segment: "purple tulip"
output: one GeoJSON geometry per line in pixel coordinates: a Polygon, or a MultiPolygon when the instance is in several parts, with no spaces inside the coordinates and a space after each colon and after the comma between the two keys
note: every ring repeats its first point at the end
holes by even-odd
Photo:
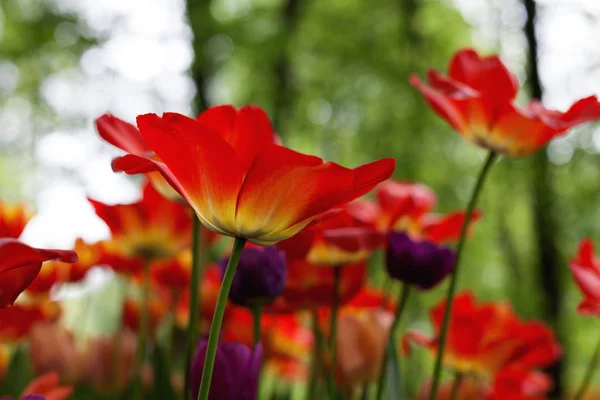
{"type": "MultiPolygon", "coordinates": [[[[269,246],[264,248],[252,247],[248,247],[243,250],[232,285],[229,298],[232,302],[239,305],[248,306],[255,304],[265,304],[270,302],[283,292],[285,285],[287,273],[287,265],[284,253],[275,246],[269,246]]],[[[221,272],[224,274],[229,258],[225,258],[220,261],[221,272]]]]}
{"type": "MultiPolygon", "coordinates": [[[[36,394],[32,394],[34,395],[27,395],[20,398],[20,400],[46,400],[45,396],[36,394]]],[[[13,398],[11,397],[1,397],[0,400],[13,400],[13,398]]]]}
{"type": "MultiPolygon", "coordinates": [[[[246,344],[232,343],[218,344],[208,400],[256,400],[258,396],[258,385],[260,368],[263,354],[262,345],[258,343],[253,352],[246,344]]],[[[190,376],[191,391],[195,400],[197,398],[203,370],[208,341],[204,338],[199,340],[191,367],[190,376]]]]}
{"type": "Polygon", "coordinates": [[[391,277],[409,285],[414,285],[424,290],[431,289],[439,283],[453,271],[455,263],[455,253],[448,248],[438,245],[426,240],[420,241],[414,241],[407,234],[399,232],[390,232],[387,238],[386,269],[391,277]]]}

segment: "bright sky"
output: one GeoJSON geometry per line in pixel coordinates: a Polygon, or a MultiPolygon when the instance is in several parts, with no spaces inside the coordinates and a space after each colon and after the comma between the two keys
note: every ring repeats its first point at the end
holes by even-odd
{"type": "MultiPolygon", "coordinates": [[[[78,11],[93,30],[108,37],[104,43],[86,51],[81,60],[80,67],[50,78],[43,86],[43,94],[57,114],[65,118],[82,117],[89,121],[87,127],[75,130],[66,128],[57,130],[45,136],[37,145],[35,153],[40,165],[36,188],[37,214],[22,238],[32,245],[69,247],[79,235],[88,240],[98,240],[108,235],[108,229],[97,219],[85,196],[111,203],[133,201],[138,195],[137,187],[129,178],[111,171],[110,160],[121,152],[101,141],[93,132],[92,119],[108,111],[132,122],[138,114],[150,112],[176,111],[188,114],[195,89],[187,74],[192,58],[189,29],[186,25],[182,0],[56,0],[62,8],[78,11]],[[79,171],[75,175],[64,171],[79,171]]],[[[600,71],[597,67],[600,54],[594,47],[600,34],[600,2],[581,0],[540,0],[539,25],[542,78],[547,88],[545,101],[547,105],[563,109],[579,97],[600,93],[600,71]]],[[[467,20],[476,27],[473,37],[475,47],[483,49],[500,49],[503,57],[519,75],[521,82],[524,77],[524,38],[520,30],[526,16],[520,0],[454,0],[467,20]]],[[[573,140],[569,138],[553,144],[550,152],[554,162],[563,163],[569,160],[573,151],[573,140]]],[[[220,17],[229,12],[233,14],[252,3],[247,1],[220,0],[221,6],[216,8],[220,17]]],[[[600,151],[600,137],[597,131],[594,142],[596,151],[600,151]]],[[[0,65],[0,75],[11,73],[0,65]]]]}

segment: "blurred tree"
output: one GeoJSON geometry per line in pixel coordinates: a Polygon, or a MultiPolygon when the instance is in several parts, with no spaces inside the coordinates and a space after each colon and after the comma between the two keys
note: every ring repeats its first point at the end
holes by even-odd
{"type": "Polygon", "coordinates": [[[45,131],[56,122],[56,117],[47,105],[42,92],[44,79],[52,74],[77,65],[81,52],[92,43],[86,34],[86,28],[72,15],[68,15],[58,10],[53,0],[3,0],[0,4],[0,125],[2,129],[0,136],[0,197],[13,200],[18,197],[18,191],[23,189],[21,183],[25,174],[31,173],[33,169],[33,149],[36,133],[45,131]]]}

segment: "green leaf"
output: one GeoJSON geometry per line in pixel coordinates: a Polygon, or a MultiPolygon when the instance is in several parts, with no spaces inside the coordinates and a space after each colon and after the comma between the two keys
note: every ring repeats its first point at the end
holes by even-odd
{"type": "Polygon", "coordinates": [[[19,398],[23,390],[35,376],[26,349],[22,346],[17,346],[14,351],[7,371],[1,386],[0,387],[0,394],[10,396],[14,398],[19,398]]]}

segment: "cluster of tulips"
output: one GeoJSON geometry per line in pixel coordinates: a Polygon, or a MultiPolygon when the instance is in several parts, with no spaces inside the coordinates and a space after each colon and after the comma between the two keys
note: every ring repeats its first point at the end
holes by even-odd
{"type": "MultiPolygon", "coordinates": [[[[405,399],[402,376],[409,367],[408,357],[414,344],[428,350],[434,358],[433,369],[417,395],[419,399],[542,400],[554,383],[542,370],[561,359],[561,347],[551,329],[541,321],[523,321],[507,302],[478,302],[471,290],[456,292],[461,258],[467,240],[485,220],[476,205],[488,172],[498,158],[528,156],[577,125],[600,119],[600,104],[594,96],[579,100],[566,113],[547,109],[534,100],[524,109],[515,104],[518,82],[497,57],[482,57],[468,48],[454,54],[447,75],[431,70],[426,84],[415,76],[409,79],[436,113],[447,121],[460,135],[489,152],[465,209],[442,215],[435,213],[436,193],[423,183],[394,180],[395,159],[384,159],[351,169],[285,148],[261,107],[223,105],[206,109],[195,119],[174,113],[140,115],[136,126],[108,114],[96,119],[98,135],[126,153],[112,161],[113,171],[144,175],[141,199],[133,204],[108,205],[89,198],[97,214],[110,229],[111,238],[91,244],[77,239],[73,251],[32,248],[18,239],[31,215],[26,206],[0,204],[0,350],[4,394],[23,399],[65,400],[84,389],[102,396],[81,398],[253,400],[285,387],[307,399],[405,399]],[[118,327],[111,335],[78,337],[61,323],[61,300],[55,294],[58,286],[80,282],[92,267],[111,269],[123,288],[118,327]],[[447,296],[430,310],[431,333],[399,328],[408,300],[449,278],[447,296]],[[23,393],[23,376],[32,380],[23,393]],[[370,260],[376,251],[382,255],[377,263],[370,260]]],[[[589,240],[584,240],[569,266],[585,297],[577,311],[587,315],[600,315],[600,263],[589,240]]],[[[583,399],[595,366],[593,362],[573,399],[583,399]]]]}

